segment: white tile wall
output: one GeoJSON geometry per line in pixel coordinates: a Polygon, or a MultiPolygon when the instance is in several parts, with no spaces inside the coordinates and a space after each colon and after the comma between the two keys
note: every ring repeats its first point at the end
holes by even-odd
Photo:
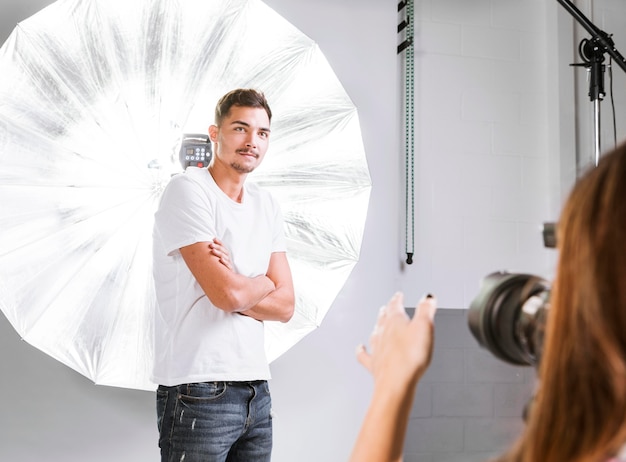
{"type": "Polygon", "coordinates": [[[479,280],[489,272],[500,269],[523,270],[551,277],[553,255],[542,246],[541,227],[543,222],[556,220],[550,213],[551,182],[559,180],[549,168],[547,98],[549,79],[546,75],[548,56],[544,44],[547,39],[546,4],[544,0],[512,1],[416,0],[415,7],[417,17],[416,56],[416,157],[415,264],[404,266],[399,278],[399,286],[407,295],[407,300],[417,299],[425,291],[439,291],[441,305],[450,308],[466,308],[475,295],[479,280]]]}

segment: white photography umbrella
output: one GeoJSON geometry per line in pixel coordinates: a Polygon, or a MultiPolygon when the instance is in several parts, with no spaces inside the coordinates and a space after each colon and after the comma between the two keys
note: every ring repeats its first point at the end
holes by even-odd
{"type": "Polygon", "coordinates": [[[320,324],[358,259],[371,185],[356,110],[316,44],[258,0],[59,0],[18,25],[0,51],[0,308],[23,339],[99,384],[150,390],[155,388],[149,379],[152,359],[152,319],[155,306],[151,256],[153,215],[165,183],[183,168],[178,157],[183,134],[204,133],[212,122],[215,103],[222,94],[236,87],[254,87],[266,93],[274,114],[272,143],[263,165],[249,177],[271,190],[280,202],[285,217],[289,256],[297,295],[296,314],[288,324],[266,323],[268,357],[274,360],[320,324]]]}

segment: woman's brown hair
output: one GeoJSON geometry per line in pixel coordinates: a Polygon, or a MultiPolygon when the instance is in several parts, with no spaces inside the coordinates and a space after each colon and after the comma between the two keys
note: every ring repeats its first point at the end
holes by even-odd
{"type": "Polygon", "coordinates": [[[558,224],[557,245],[559,249],[559,260],[552,291],[543,356],[539,368],[538,390],[529,414],[526,429],[518,442],[502,460],[520,462],[600,462],[615,454],[626,441],[626,143],[612,152],[603,156],[596,167],[591,168],[575,185],[565,205],[558,224]]]}

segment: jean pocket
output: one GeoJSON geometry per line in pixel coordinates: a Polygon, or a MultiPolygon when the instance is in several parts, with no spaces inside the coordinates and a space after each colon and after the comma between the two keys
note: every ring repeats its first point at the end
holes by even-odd
{"type": "Polygon", "coordinates": [[[179,387],[179,399],[185,402],[199,402],[216,400],[225,394],[227,386],[226,382],[219,381],[217,382],[207,382],[187,384],[179,387]]]}

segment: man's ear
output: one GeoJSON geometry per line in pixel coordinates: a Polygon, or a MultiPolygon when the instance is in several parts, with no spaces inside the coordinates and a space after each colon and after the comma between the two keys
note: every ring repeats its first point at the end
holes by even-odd
{"type": "Polygon", "coordinates": [[[213,125],[209,126],[209,138],[212,142],[216,142],[217,140],[218,127],[216,125],[213,125]]]}

